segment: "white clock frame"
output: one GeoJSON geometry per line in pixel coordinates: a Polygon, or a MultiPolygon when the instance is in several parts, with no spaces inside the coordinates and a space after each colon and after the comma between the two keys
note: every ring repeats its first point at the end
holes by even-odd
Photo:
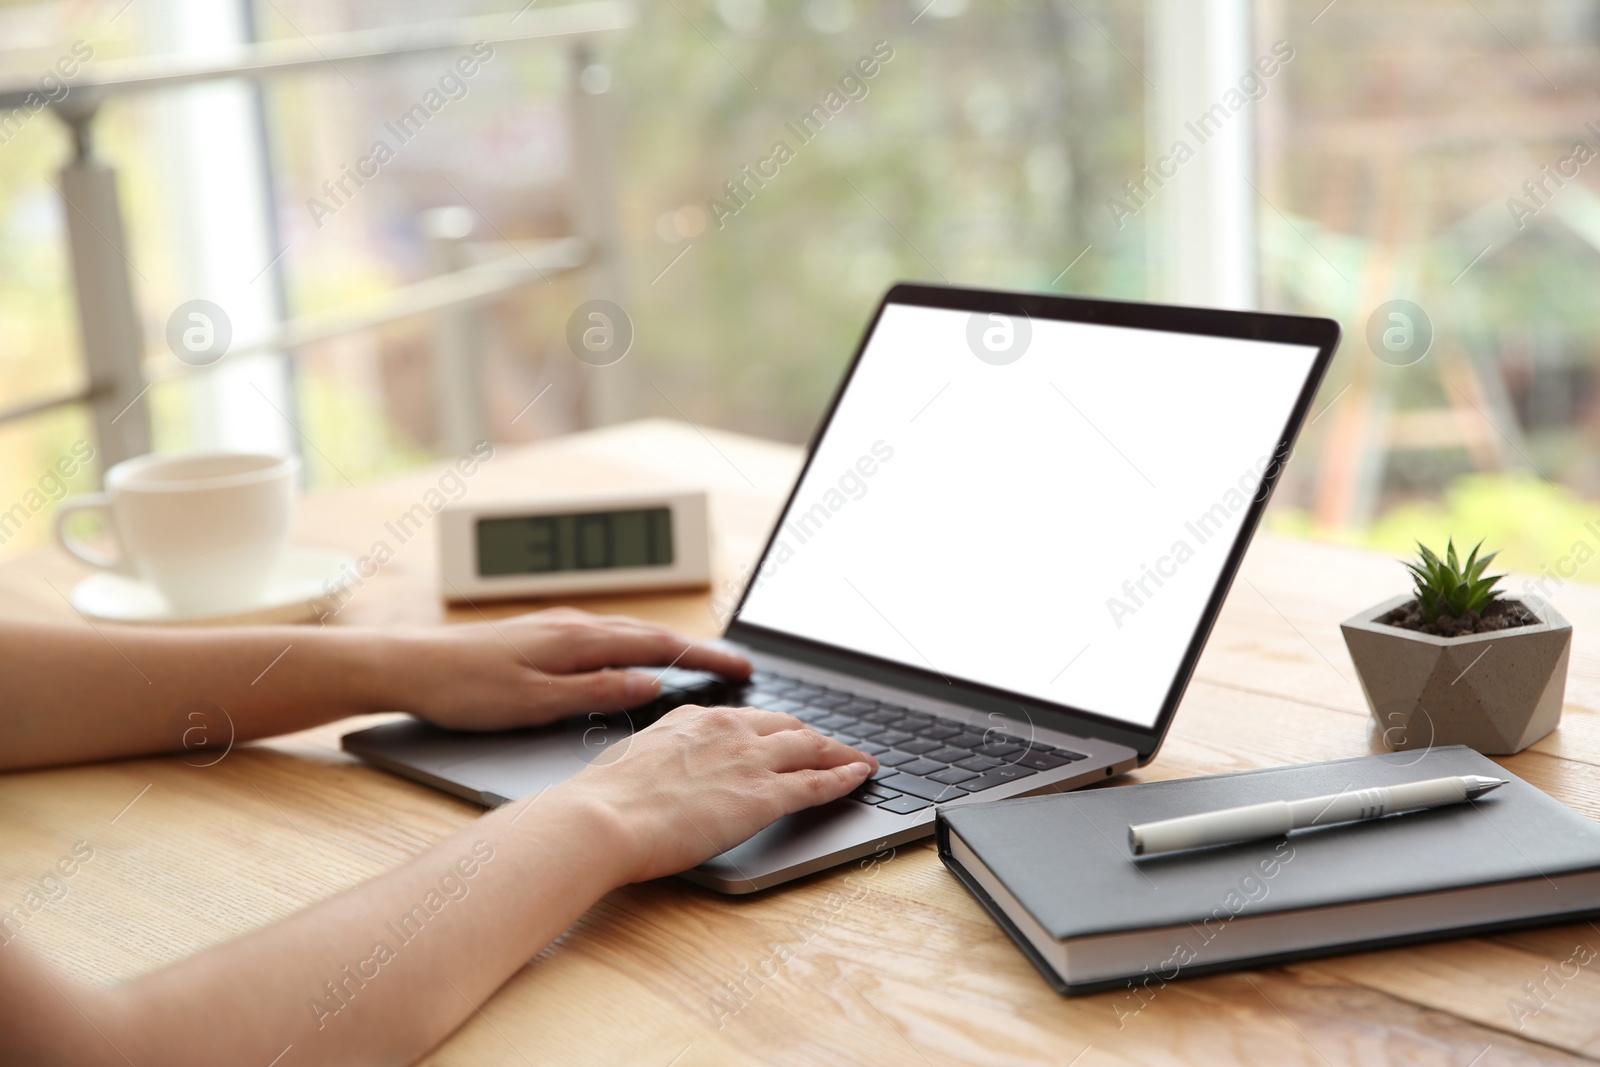
{"type": "Polygon", "coordinates": [[[438,515],[439,593],[446,600],[543,597],[702,588],[710,584],[710,544],[707,493],[702,490],[640,491],[586,493],[447,505],[438,515]],[[479,573],[477,523],[485,520],[655,509],[669,509],[672,533],[673,563],[659,566],[585,569],[543,573],[484,576],[479,573]]]}

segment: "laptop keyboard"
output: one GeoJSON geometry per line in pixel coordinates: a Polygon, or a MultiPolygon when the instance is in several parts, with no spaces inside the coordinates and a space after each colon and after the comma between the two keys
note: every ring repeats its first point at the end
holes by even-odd
{"type": "Polygon", "coordinates": [[[877,758],[881,766],[872,779],[850,794],[852,799],[896,813],[907,814],[1088,758],[1085,754],[1046,744],[982,731],[962,723],[760,669],[736,699],[747,704],[794,715],[815,729],[877,758]]]}

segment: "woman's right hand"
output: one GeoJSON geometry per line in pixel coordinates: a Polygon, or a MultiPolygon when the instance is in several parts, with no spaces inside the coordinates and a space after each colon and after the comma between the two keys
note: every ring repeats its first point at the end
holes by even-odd
{"type": "Polygon", "coordinates": [[[786,814],[844,797],[877,770],[876,760],[818,732],[791,715],[752,708],[684,706],[614,746],[565,786],[600,808],[621,837],[624,882],[643,881],[684,871],[742,842],[786,814]]]}

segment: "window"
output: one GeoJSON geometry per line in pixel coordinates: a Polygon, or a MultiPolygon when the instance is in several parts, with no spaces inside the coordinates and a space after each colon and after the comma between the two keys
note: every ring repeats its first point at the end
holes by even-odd
{"type": "MultiPolygon", "coordinates": [[[[453,65],[466,48],[375,63],[334,61],[268,79],[114,96],[95,122],[101,154],[118,168],[151,387],[145,404],[157,448],[216,444],[302,451],[312,485],[360,481],[452,451],[467,430],[517,442],[620,417],[657,414],[797,441],[808,436],[878,296],[899,278],[1262,307],[1336,316],[1346,327],[1342,356],[1272,513],[1277,528],[1382,543],[1459,527],[1511,545],[1508,562],[1535,569],[1596,510],[1594,274],[1600,262],[1600,217],[1589,163],[1600,150],[1596,2],[1378,5],[1369,1],[1205,0],[677,0],[638,6],[636,25],[575,47],[497,43],[465,73],[453,65]],[[175,312],[198,297],[225,308],[236,352],[209,370],[174,360],[165,335],[175,312]],[[621,306],[632,347],[614,367],[574,358],[568,320],[600,289],[621,306]],[[409,314],[444,292],[429,280],[488,263],[473,276],[503,278],[454,312],[409,314]],[[574,269],[574,233],[610,251],[601,268],[574,269]],[[312,323],[290,350],[265,346],[283,318],[312,323]],[[389,301],[358,330],[339,327],[339,316],[389,301]]],[[[83,40],[88,70],[133,54],[216,55],[249,38],[285,45],[386,26],[469,25],[500,37],[564,7],[280,1],[245,11],[195,0],[37,4],[0,11],[14,83],[36,79],[83,40]]],[[[84,388],[56,172],[72,151],[61,124],[41,111],[1,142],[0,410],[14,412],[84,388]]],[[[19,498],[90,429],[80,405],[0,425],[0,507],[19,498]]],[[[40,543],[45,524],[32,520],[3,550],[40,543]]]]}

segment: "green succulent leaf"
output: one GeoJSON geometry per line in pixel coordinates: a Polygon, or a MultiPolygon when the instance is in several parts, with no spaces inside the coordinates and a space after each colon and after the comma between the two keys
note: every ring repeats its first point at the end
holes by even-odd
{"type": "Polygon", "coordinates": [[[1418,541],[1418,560],[1403,563],[1412,579],[1415,596],[1424,622],[1433,623],[1443,614],[1460,617],[1472,612],[1481,613],[1502,594],[1496,587],[1505,574],[1485,576],[1484,572],[1499,552],[1493,552],[1480,556],[1482,541],[1474,546],[1463,563],[1451,538],[1442,557],[1418,541]]]}

